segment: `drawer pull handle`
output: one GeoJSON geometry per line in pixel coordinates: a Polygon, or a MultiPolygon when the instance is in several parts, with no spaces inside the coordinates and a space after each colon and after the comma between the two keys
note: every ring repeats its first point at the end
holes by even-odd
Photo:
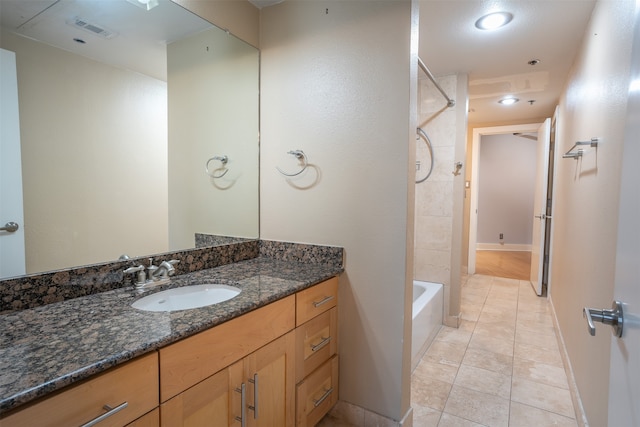
{"type": "Polygon", "coordinates": [[[328,390],[325,390],[324,394],[317,400],[313,400],[314,404],[314,407],[317,407],[322,404],[324,400],[325,400],[330,396],[333,391],[333,388],[329,388],[328,390]]]}
{"type": "Polygon", "coordinates": [[[317,344],[315,345],[311,345],[311,348],[312,352],[315,352],[319,350],[328,344],[331,340],[331,336],[325,338],[323,337],[321,337],[321,341],[317,344]]]}
{"type": "Polygon", "coordinates": [[[247,379],[250,383],[254,384],[254,404],[253,406],[249,405],[248,408],[254,411],[254,419],[258,418],[258,373],[254,374],[253,379],[247,379]]]}
{"type": "Polygon", "coordinates": [[[317,302],[314,301],[313,304],[315,308],[317,308],[326,303],[332,300],[335,297],[332,295],[330,295],[323,298],[323,299],[317,302]]]}
{"type": "Polygon", "coordinates": [[[124,409],[128,406],[128,402],[125,402],[113,408],[105,404],[102,408],[107,411],[103,414],[84,424],[80,427],[90,427],[95,425],[109,417],[120,411],[124,409]]]}
{"type": "Polygon", "coordinates": [[[236,388],[235,391],[241,394],[241,413],[240,417],[236,416],[235,420],[240,422],[242,427],[245,427],[246,425],[245,406],[246,408],[246,387],[245,383],[242,383],[240,388],[236,388]]]}

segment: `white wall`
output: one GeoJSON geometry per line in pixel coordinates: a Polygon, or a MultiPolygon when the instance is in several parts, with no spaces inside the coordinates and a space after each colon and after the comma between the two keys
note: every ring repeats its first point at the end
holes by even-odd
{"type": "Polygon", "coordinates": [[[413,200],[415,149],[417,63],[412,45],[412,31],[417,23],[412,20],[412,4],[408,1],[357,2],[351,1],[287,1],[262,10],[261,21],[261,238],[343,246],[346,251],[346,271],[340,278],[340,399],[396,420],[400,419],[409,407],[410,375],[410,311],[413,247],[413,200]],[[275,168],[292,170],[295,165],[287,151],[301,148],[308,156],[312,167],[298,178],[286,179],[275,168]]]}
{"type": "Polygon", "coordinates": [[[531,245],[533,218],[533,208],[536,172],[536,151],[537,141],[509,134],[482,135],[479,156],[478,209],[477,243],[499,244],[499,233],[504,233],[504,245],[531,245]]]}
{"type": "Polygon", "coordinates": [[[613,297],[620,176],[623,153],[624,125],[629,79],[629,69],[633,30],[635,1],[630,0],[620,1],[599,1],[596,5],[580,51],[560,104],[558,123],[558,150],[563,154],[578,140],[600,137],[603,141],[596,150],[588,150],[581,160],[561,159],[557,163],[553,234],[550,294],[590,426],[607,426],[607,402],[609,378],[610,332],[601,327],[595,337],[589,335],[582,314],[583,307],[610,307],[613,297]]]}
{"type": "Polygon", "coordinates": [[[167,251],[167,174],[166,83],[143,75],[105,65],[4,31],[0,40],[3,48],[16,52],[22,155],[27,273],[38,272],[115,259],[121,254],[138,255],[167,251]]]}

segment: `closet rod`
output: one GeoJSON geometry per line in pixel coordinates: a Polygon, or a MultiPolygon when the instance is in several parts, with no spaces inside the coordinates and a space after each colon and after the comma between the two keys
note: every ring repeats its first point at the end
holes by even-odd
{"type": "Polygon", "coordinates": [[[426,66],[422,60],[418,56],[418,63],[420,67],[425,73],[430,80],[432,81],[435,86],[447,101],[447,106],[451,108],[455,106],[455,100],[451,99],[436,81],[434,76],[426,66]]]}

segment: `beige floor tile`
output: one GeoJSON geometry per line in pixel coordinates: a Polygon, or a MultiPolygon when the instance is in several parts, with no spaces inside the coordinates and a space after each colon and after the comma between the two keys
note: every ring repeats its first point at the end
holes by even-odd
{"type": "Polygon", "coordinates": [[[481,317],[477,323],[476,327],[473,333],[475,334],[486,335],[496,338],[500,338],[512,342],[514,342],[516,331],[516,327],[513,325],[500,322],[487,322],[481,317]]]}
{"type": "Polygon", "coordinates": [[[477,349],[469,348],[466,353],[463,359],[462,364],[484,369],[499,373],[505,375],[511,375],[513,367],[512,368],[513,358],[510,356],[496,353],[489,351],[477,349]]]}
{"type": "Polygon", "coordinates": [[[364,427],[397,427],[397,422],[383,416],[367,411],[365,411],[364,423],[364,427]]]}
{"type": "MultiPolygon", "coordinates": [[[[482,424],[479,424],[447,413],[443,413],[440,420],[438,427],[489,427],[482,424]]],[[[414,427],[418,427],[415,425],[414,423],[414,427]]]]}
{"type": "Polygon", "coordinates": [[[565,368],[546,364],[535,361],[527,360],[518,358],[514,358],[514,362],[513,376],[536,382],[537,382],[569,390],[566,374],[564,369],[565,368]]]}
{"type": "Polygon", "coordinates": [[[562,359],[559,351],[550,351],[547,349],[525,343],[516,342],[514,348],[514,357],[515,357],[527,360],[537,361],[546,364],[560,367],[564,367],[562,359]]]}
{"type": "Polygon", "coordinates": [[[526,333],[537,333],[543,335],[550,335],[556,338],[555,328],[549,325],[543,326],[536,322],[517,320],[516,323],[516,331],[520,331],[526,333]]]}
{"type": "Polygon", "coordinates": [[[466,350],[467,346],[463,344],[453,342],[441,341],[436,337],[422,359],[432,362],[452,365],[457,367],[461,362],[466,350]]]}
{"type": "Polygon", "coordinates": [[[468,389],[467,388],[454,385],[445,406],[444,412],[471,421],[493,427],[508,426],[509,408],[509,400],[501,398],[497,396],[468,389]]]}
{"type": "Polygon", "coordinates": [[[434,379],[452,384],[453,384],[458,371],[458,367],[447,364],[436,363],[423,359],[418,364],[412,375],[412,379],[417,377],[425,379],[434,379]]]}
{"type": "Polygon", "coordinates": [[[527,380],[517,377],[513,377],[512,386],[512,393],[511,400],[572,418],[575,414],[569,390],[551,386],[544,384],[527,380]]]}
{"type": "Polygon", "coordinates": [[[458,328],[442,327],[437,336],[437,339],[441,341],[452,342],[464,345],[466,346],[469,342],[471,338],[473,331],[466,330],[458,328]]]}
{"type": "Polygon", "coordinates": [[[476,322],[481,314],[482,308],[478,306],[472,306],[468,304],[463,303],[461,306],[461,319],[469,321],[476,322]]]}
{"type": "Polygon", "coordinates": [[[473,332],[476,326],[476,322],[463,319],[461,319],[459,325],[459,329],[471,332],[473,332]]]}
{"type": "Polygon", "coordinates": [[[514,344],[513,339],[497,338],[489,336],[477,334],[474,333],[469,343],[469,348],[493,352],[509,356],[514,356],[514,344]]]}
{"type": "Polygon", "coordinates": [[[547,313],[533,312],[521,311],[517,313],[518,321],[525,321],[534,322],[542,326],[553,326],[553,320],[551,314],[547,313]]]}
{"type": "Polygon", "coordinates": [[[441,411],[438,411],[432,408],[412,404],[413,412],[413,427],[437,427],[441,417],[441,411]]]}
{"type": "Polygon", "coordinates": [[[346,426],[351,426],[362,427],[364,424],[364,408],[344,401],[339,400],[337,404],[330,410],[329,417],[334,420],[338,420],[346,423],[346,426]]]}
{"type": "Polygon", "coordinates": [[[515,335],[515,342],[519,343],[523,343],[527,344],[532,345],[553,351],[559,352],[559,348],[557,339],[555,335],[548,335],[530,332],[517,331],[515,335]]]}
{"type": "Polygon", "coordinates": [[[411,384],[411,403],[417,405],[431,408],[439,411],[443,410],[452,387],[452,384],[434,379],[414,377],[411,384]]]}
{"type": "Polygon", "coordinates": [[[511,405],[509,427],[525,427],[540,426],[549,427],[553,426],[562,427],[577,427],[577,423],[575,419],[567,417],[526,405],[521,404],[513,401],[511,405]]]}
{"type": "Polygon", "coordinates": [[[511,385],[511,376],[484,369],[462,364],[455,379],[454,385],[463,387],[477,391],[487,393],[507,399],[510,399],[511,385]]]}
{"type": "Polygon", "coordinates": [[[361,427],[358,425],[352,424],[337,418],[333,417],[332,415],[328,414],[315,426],[318,427],[361,427]]]}

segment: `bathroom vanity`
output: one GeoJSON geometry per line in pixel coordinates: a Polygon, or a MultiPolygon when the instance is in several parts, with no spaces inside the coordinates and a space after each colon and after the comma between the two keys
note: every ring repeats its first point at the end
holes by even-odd
{"type": "Polygon", "coordinates": [[[206,419],[209,426],[314,426],[338,400],[337,317],[337,277],[343,266],[259,257],[178,276],[172,279],[171,287],[213,282],[231,284],[242,290],[239,295],[225,302],[197,309],[168,312],[147,312],[132,308],[130,304],[152,291],[140,292],[128,287],[2,315],[0,321],[3,332],[0,353],[0,424],[4,427],[31,425],[164,426],[200,426],[206,419]]]}

